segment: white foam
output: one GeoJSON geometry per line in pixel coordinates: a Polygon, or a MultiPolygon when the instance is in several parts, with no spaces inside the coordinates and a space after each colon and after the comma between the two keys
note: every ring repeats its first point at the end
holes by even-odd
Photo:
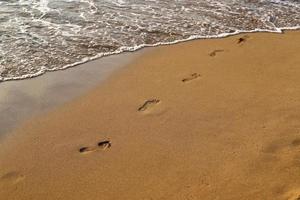
{"type": "Polygon", "coordinates": [[[49,4],[48,0],[40,0],[38,9],[43,13],[45,13],[49,11],[50,9],[48,6],[48,2],[49,4]]]}

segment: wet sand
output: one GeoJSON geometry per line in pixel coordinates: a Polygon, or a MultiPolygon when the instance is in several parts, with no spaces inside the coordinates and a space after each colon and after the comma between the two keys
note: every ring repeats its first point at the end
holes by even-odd
{"type": "Polygon", "coordinates": [[[0,199],[35,200],[71,199],[108,200],[168,200],[245,200],[252,199],[275,200],[298,200],[300,196],[300,113],[300,31],[291,31],[284,34],[258,33],[239,35],[221,39],[199,40],[168,46],[162,46],[145,53],[126,67],[119,70],[92,91],[41,116],[32,119],[10,133],[1,143],[0,160],[0,199]]]}
{"type": "Polygon", "coordinates": [[[77,97],[86,93],[98,85],[116,70],[128,64],[132,60],[136,58],[147,50],[143,50],[132,53],[126,53],[107,57],[71,68],[62,71],[48,72],[44,75],[29,79],[14,81],[0,82],[0,140],[11,130],[26,120],[44,113],[77,97]]]}

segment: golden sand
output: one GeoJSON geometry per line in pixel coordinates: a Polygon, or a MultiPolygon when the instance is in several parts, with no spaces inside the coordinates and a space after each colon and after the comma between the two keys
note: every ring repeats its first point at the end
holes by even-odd
{"type": "Polygon", "coordinates": [[[0,199],[17,200],[192,200],[300,200],[300,31],[292,31],[284,34],[258,33],[239,35],[221,39],[198,40],[169,46],[163,46],[155,48],[136,60],[127,67],[119,71],[93,91],[41,117],[30,120],[12,133],[1,143],[0,160],[0,199]]]}

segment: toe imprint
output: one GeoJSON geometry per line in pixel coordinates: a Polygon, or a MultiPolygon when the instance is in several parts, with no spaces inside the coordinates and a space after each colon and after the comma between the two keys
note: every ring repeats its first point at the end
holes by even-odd
{"type": "Polygon", "coordinates": [[[111,142],[108,140],[104,140],[106,141],[102,141],[98,143],[98,147],[102,148],[103,150],[111,147],[111,142]]]}

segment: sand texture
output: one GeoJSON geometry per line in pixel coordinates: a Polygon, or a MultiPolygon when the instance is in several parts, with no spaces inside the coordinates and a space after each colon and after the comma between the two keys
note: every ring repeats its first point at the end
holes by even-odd
{"type": "Polygon", "coordinates": [[[91,92],[40,117],[32,119],[13,131],[0,145],[0,199],[15,200],[252,200],[300,200],[300,31],[292,31],[284,34],[261,33],[243,34],[221,39],[198,40],[174,45],[154,48],[135,60],[128,66],[117,72],[91,92]]]}

